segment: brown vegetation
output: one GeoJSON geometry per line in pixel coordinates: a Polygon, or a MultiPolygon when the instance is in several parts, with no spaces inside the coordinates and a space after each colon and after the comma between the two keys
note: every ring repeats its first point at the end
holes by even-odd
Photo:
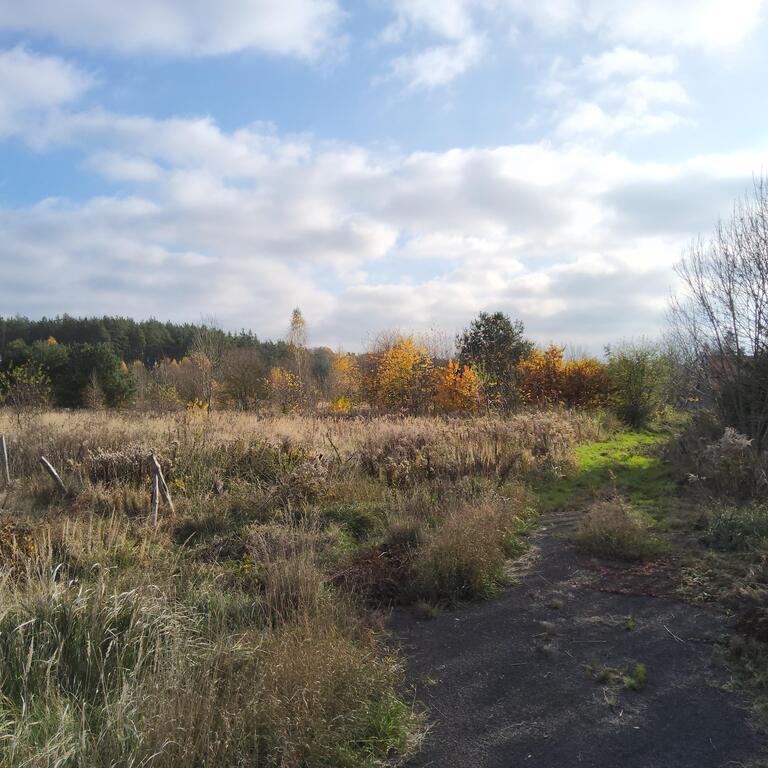
{"type": "Polygon", "coordinates": [[[138,417],[109,411],[45,412],[18,424],[10,412],[0,413],[0,430],[8,434],[13,485],[3,499],[7,522],[0,531],[0,554],[5,571],[0,586],[0,682],[3,749],[0,766],[61,764],[66,766],[145,765],[374,766],[407,756],[419,734],[419,715],[401,699],[399,662],[383,649],[365,607],[416,603],[436,605],[489,596],[505,583],[506,559],[523,548],[521,538],[532,512],[523,483],[530,473],[557,475],[572,464],[575,443],[600,433],[598,417],[557,411],[522,413],[509,419],[268,417],[212,411],[200,407],[173,414],[138,417]],[[162,511],[156,528],[150,522],[150,453],[157,456],[173,497],[176,512],[162,511]],[[61,474],[68,491],[63,496],[38,466],[43,452],[61,474]]]}

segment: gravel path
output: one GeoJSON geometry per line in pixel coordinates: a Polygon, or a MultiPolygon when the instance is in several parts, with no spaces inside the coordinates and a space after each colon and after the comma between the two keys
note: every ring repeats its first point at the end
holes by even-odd
{"type": "Polygon", "coordinates": [[[768,744],[766,737],[753,729],[744,701],[725,687],[731,676],[717,657],[713,643],[727,631],[721,616],[715,611],[681,602],[673,597],[677,568],[672,562],[645,568],[598,564],[578,552],[568,540],[578,515],[571,512],[549,515],[534,536],[532,550],[517,566],[519,582],[498,599],[442,615],[431,621],[421,621],[404,612],[395,614],[391,625],[407,659],[409,677],[418,699],[427,704],[431,728],[422,751],[408,766],[439,766],[443,768],[567,768],[571,765],[598,768],[701,768],[748,765],[768,744]],[[639,662],[647,667],[647,682],[636,691],[625,688],[617,672],[631,673],[639,662]],[[598,669],[610,679],[600,680],[598,669]]]}

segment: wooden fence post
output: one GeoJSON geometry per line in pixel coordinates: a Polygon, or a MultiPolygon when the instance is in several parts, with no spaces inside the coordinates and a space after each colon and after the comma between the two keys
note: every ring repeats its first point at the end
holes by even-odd
{"type": "Polygon", "coordinates": [[[171,512],[172,515],[174,511],[171,499],[171,493],[168,489],[168,484],[163,476],[163,471],[158,460],[154,453],[150,457],[150,459],[154,468],[154,476],[159,480],[160,493],[171,512]]]}
{"type": "Polygon", "coordinates": [[[63,481],[54,468],[47,459],[43,456],[41,456],[40,461],[45,469],[55,482],[64,495],[68,492],[63,481]]]}
{"type": "Polygon", "coordinates": [[[10,485],[11,480],[10,477],[9,463],[6,439],[5,434],[0,434],[0,461],[2,461],[3,469],[3,474],[6,485],[10,485]]]}
{"type": "Polygon", "coordinates": [[[153,474],[151,498],[151,516],[153,525],[157,527],[158,521],[159,493],[159,477],[156,470],[153,470],[153,474]]]}

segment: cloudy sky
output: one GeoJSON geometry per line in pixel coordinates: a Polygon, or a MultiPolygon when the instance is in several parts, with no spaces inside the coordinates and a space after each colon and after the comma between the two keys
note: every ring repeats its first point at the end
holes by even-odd
{"type": "Polygon", "coordinates": [[[500,309],[524,320],[534,338],[599,348],[609,340],[659,332],[674,277],[672,267],[694,235],[707,232],[768,163],[768,2],[756,0],[320,0],[0,0],[0,314],[114,314],[194,321],[213,314],[225,328],[250,327],[263,337],[284,335],[292,307],[300,305],[310,324],[312,342],[358,349],[369,333],[384,328],[457,330],[480,310],[500,309]]]}

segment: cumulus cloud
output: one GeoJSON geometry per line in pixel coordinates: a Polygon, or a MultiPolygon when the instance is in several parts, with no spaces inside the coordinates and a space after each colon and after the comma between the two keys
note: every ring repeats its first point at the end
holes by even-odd
{"type": "Polygon", "coordinates": [[[368,332],[385,327],[458,329],[479,310],[498,308],[524,318],[535,337],[589,345],[596,352],[605,341],[624,334],[651,332],[660,325],[674,262],[691,236],[710,227],[718,210],[768,156],[704,156],[682,163],[644,164],[614,153],[542,143],[404,154],[283,136],[261,125],[226,133],[210,120],[162,120],[88,112],[70,115],[70,125],[61,126],[55,141],[79,144],[94,170],[119,183],[123,193],[79,202],[52,200],[0,213],[0,303],[7,312],[117,312],[187,318],[214,313],[230,327],[251,326],[263,335],[281,334],[291,307],[300,304],[313,325],[315,342],[358,348],[368,332]],[[675,215],[658,217],[659,207],[674,209],[675,215]]]}
{"type": "Polygon", "coordinates": [[[676,59],[668,55],[652,55],[624,46],[617,46],[598,55],[585,55],[577,65],[559,58],[553,62],[548,75],[539,87],[540,97],[554,105],[553,113],[555,135],[564,140],[608,139],[621,135],[637,136],[663,132],[671,129],[685,121],[684,109],[690,102],[686,89],[673,77],[677,67],[676,59]]]}
{"type": "Polygon", "coordinates": [[[69,0],[65,3],[55,0],[25,0],[0,3],[0,29],[53,38],[67,45],[113,50],[123,53],[142,52],[181,55],[222,54],[251,49],[290,56],[313,58],[323,52],[331,43],[343,14],[336,0],[219,0],[214,5],[205,0],[137,0],[127,3],[122,0],[69,0]]]}
{"type": "Polygon", "coordinates": [[[91,75],[59,57],[37,54],[23,47],[16,47],[8,50],[0,51],[0,138],[6,137],[43,120],[54,110],[77,101],[95,82],[91,75]]]}
{"type": "MultiPolygon", "coordinates": [[[[576,31],[585,32],[613,42],[646,45],[668,45],[674,47],[696,47],[714,50],[731,47],[740,43],[758,26],[765,6],[765,0],[646,0],[629,3],[624,0],[537,0],[450,0],[445,5],[454,15],[460,10],[475,17],[484,13],[498,20],[500,14],[507,13],[513,23],[529,22],[540,32],[557,35],[576,31]]],[[[442,3],[434,3],[436,16],[442,3]]],[[[413,5],[419,5],[418,0],[413,0],[413,5]]]]}
{"type": "MultiPolygon", "coordinates": [[[[477,42],[486,37],[505,44],[513,43],[521,26],[528,25],[544,36],[591,35],[599,41],[618,44],[615,50],[584,62],[583,71],[591,68],[593,75],[607,79],[618,75],[657,76],[666,74],[675,68],[675,60],[668,56],[650,56],[626,46],[663,46],[674,49],[689,48],[713,51],[733,48],[754,31],[762,19],[765,0],[648,0],[632,3],[620,0],[428,0],[396,0],[392,5],[394,20],[379,37],[385,42],[400,43],[408,33],[424,32],[444,42],[440,45],[423,47],[394,59],[391,70],[411,84],[433,87],[447,84],[482,60],[477,42]],[[501,28],[507,28],[507,34],[493,36],[501,28]]],[[[670,121],[666,120],[640,121],[653,129],[670,121]]],[[[628,123],[626,116],[619,123],[628,123]]]]}

